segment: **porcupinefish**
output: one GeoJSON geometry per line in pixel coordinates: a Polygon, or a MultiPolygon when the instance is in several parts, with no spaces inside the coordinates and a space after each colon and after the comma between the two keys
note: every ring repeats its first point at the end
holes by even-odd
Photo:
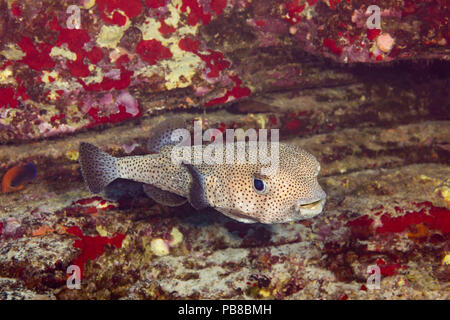
{"type": "MultiPolygon", "coordinates": [[[[174,117],[164,121],[154,129],[147,145],[150,154],[141,156],[128,156],[116,158],[88,143],[81,143],[79,149],[81,169],[85,182],[92,193],[99,193],[109,184],[117,178],[127,179],[143,183],[144,192],[158,203],[169,206],[179,206],[188,201],[196,210],[211,207],[229,217],[244,223],[252,223],[259,222],[268,224],[289,222],[313,217],[321,213],[325,203],[326,196],[317,179],[320,169],[320,164],[313,155],[298,146],[279,143],[279,163],[276,171],[269,174],[261,174],[261,169],[264,165],[257,161],[249,161],[249,156],[245,162],[237,163],[207,164],[203,162],[199,164],[185,162],[173,163],[172,152],[177,144],[172,139],[172,133],[179,128],[184,128],[185,124],[182,118],[174,117]]],[[[251,144],[244,141],[246,155],[251,154],[251,144]]],[[[232,142],[231,149],[237,152],[239,142],[232,142]]],[[[223,148],[230,147],[230,143],[223,143],[223,148]]],[[[190,145],[183,148],[196,148],[190,145]]]]}

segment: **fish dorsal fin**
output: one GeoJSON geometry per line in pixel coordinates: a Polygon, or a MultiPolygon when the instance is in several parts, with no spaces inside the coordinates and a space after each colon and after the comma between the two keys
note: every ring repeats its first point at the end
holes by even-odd
{"type": "MultiPolygon", "coordinates": [[[[178,116],[174,116],[167,119],[163,121],[153,128],[151,134],[150,138],[147,144],[147,148],[150,153],[159,153],[164,146],[169,145],[179,145],[182,139],[179,141],[172,141],[171,137],[173,132],[177,129],[186,129],[186,122],[182,117],[178,116]]],[[[190,134],[188,143],[190,143],[190,134]]]]}
{"type": "Polygon", "coordinates": [[[206,179],[205,175],[201,172],[194,166],[191,164],[182,162],[182,165],[186,167],[191,176],[191,181],[189,187],[189,202],[194,208],[198,210],[203,209],[210,206],[206,194],[206,182],[205,184],[206,179]]]}
{"type": "Polygon", "coordinates": [[[147,196],[151,198],[156,202],[163,205],[167,206],[172,207],[180,206],[187,202],[187,199],[183,197],[173,193],[161,189],[152,185],[148,184],[144,184],[143,189],[147,196]]]}

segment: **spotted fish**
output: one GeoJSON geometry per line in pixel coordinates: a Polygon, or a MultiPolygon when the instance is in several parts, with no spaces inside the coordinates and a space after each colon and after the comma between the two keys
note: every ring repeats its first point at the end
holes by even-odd
{"type": "MultiPolygon", "coordinates": [[[[204,163],[198,164],[185,162],[173,163],[171,155],[176,143],[171,140],[173,130],[185,127],[184,119],[175,117],[164,121],[153,130],[148,145],[149,155],[115,158],[89,143],[81,143],[79,151],[81,168],[84,179],[91,192],[98,193],[118,177],[143,183],[144,192],[157,202],[169,206],[179,206],[188,201],[196,209],[211,207],[229,217],[241,222],[248,223],[260,222],[268,224],[289,222],[313,217],[321,213],[325,203],[326,195],[317,180],[321,165],[312,154],[297,146],[279,143],[279,161],[277,170],[269,174],[261,174],[261,168],[268,165],[255,161],[251,161],[252,147],[249,142],[240,142],[245,144],[246,161],[239,163],[208,164],[204,163]]],[[[236,153],[240,150],[237,142],[232,142],[231,149],[236,153]]],[[[230,147],[229,143],[223,144],[223,148],[230,147]]],[[[187,146],[183,148],[194,148],[194,146],[187,146]]]]}

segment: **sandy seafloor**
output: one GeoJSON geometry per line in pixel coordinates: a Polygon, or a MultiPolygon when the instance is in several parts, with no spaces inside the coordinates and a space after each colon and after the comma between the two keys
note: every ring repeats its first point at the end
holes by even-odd
{"type": "MultiPolygon", "coordinates": [[[[449,190],[448,141],[450,129],[447,121],[429,120],[390,125],[345,126],[326,133],[287,138],[285,142],[300,145],[314,154],[323,163],[319,182],[327,192],[327,202],[323,213],[314,219],[285,224],[271,225],[238,223],[212,210],[197,212],[189,205],[171,209],[156,204],[140,192],[139,185],[128,185],[134,197],[126,196],[119,201],[107,200],[105,193],[94,199],[82,182],[77,161],[67,157],[80,141],[92,142],[117,154],[127,155],[117,148],[133,140],[143,144],[152,124],[163,118],[157,117],[136,127],[130,124],[93,133],[89,132],[62,139],[43,140],[32,144],[4,146],[0,148],[12,158],[16,155],[37,161],[39,177],[20,192],[0,195],[1,217],[3,228],[0,240],[0,295],[2,299],[77,299],[81,298],[110,299],[181,299],[185,298],[222,299],[449,299],[448,239],[449,190]],[[66,268],[74,261],[85,261],[81,290],[71,290],[66,287],[66,268]],[[380,290],[367,289],[367,267],[377,264],[382,272],[380,290]],[[98,236],[113,238],[122,235],[120,247],[102,244],[99,251],[94,245],[98,236]],[[171,244],[163,254],[150,245],[156,238],[171,244]],[[77,237],[67,231],[75,225],[83,232],[77,237]],[[75,241],[84,240],[84,249],[76,248],[75,241]]],[[[280,109],[303,105],[319,92],[323,100],[330,102],[307,106],[321,108],[322,113],[339,112],[333,106],[342,102],[330,98],[339,94],[341,87],[307,91],[272,94],[263,98],[264,106],[271,105],[280,109]]],[[[220,111],[206,117],[212,122],[254,121],[255,116],[220,111]]],[[[340,112],[351,113],[355,104],[349,103],[340,112]]],[[[252,103],[241,103],[240,108],[256,106],[252,103]]],[[[143,146],[138,146],[134,153],[144,152],[143,146]]],[[[188,118],[196,115],[181,114],[188,118]]]]}

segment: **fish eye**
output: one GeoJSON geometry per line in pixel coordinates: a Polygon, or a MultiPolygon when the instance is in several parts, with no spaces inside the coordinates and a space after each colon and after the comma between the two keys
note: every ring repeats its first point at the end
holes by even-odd
{"type": "Polygon", "coordinates": [[[267,186],[265,181],[261,179],[254,177],[253,180],[253,185],[256,192],[260,194],[264,194],[267,190],[267,186]]]}

